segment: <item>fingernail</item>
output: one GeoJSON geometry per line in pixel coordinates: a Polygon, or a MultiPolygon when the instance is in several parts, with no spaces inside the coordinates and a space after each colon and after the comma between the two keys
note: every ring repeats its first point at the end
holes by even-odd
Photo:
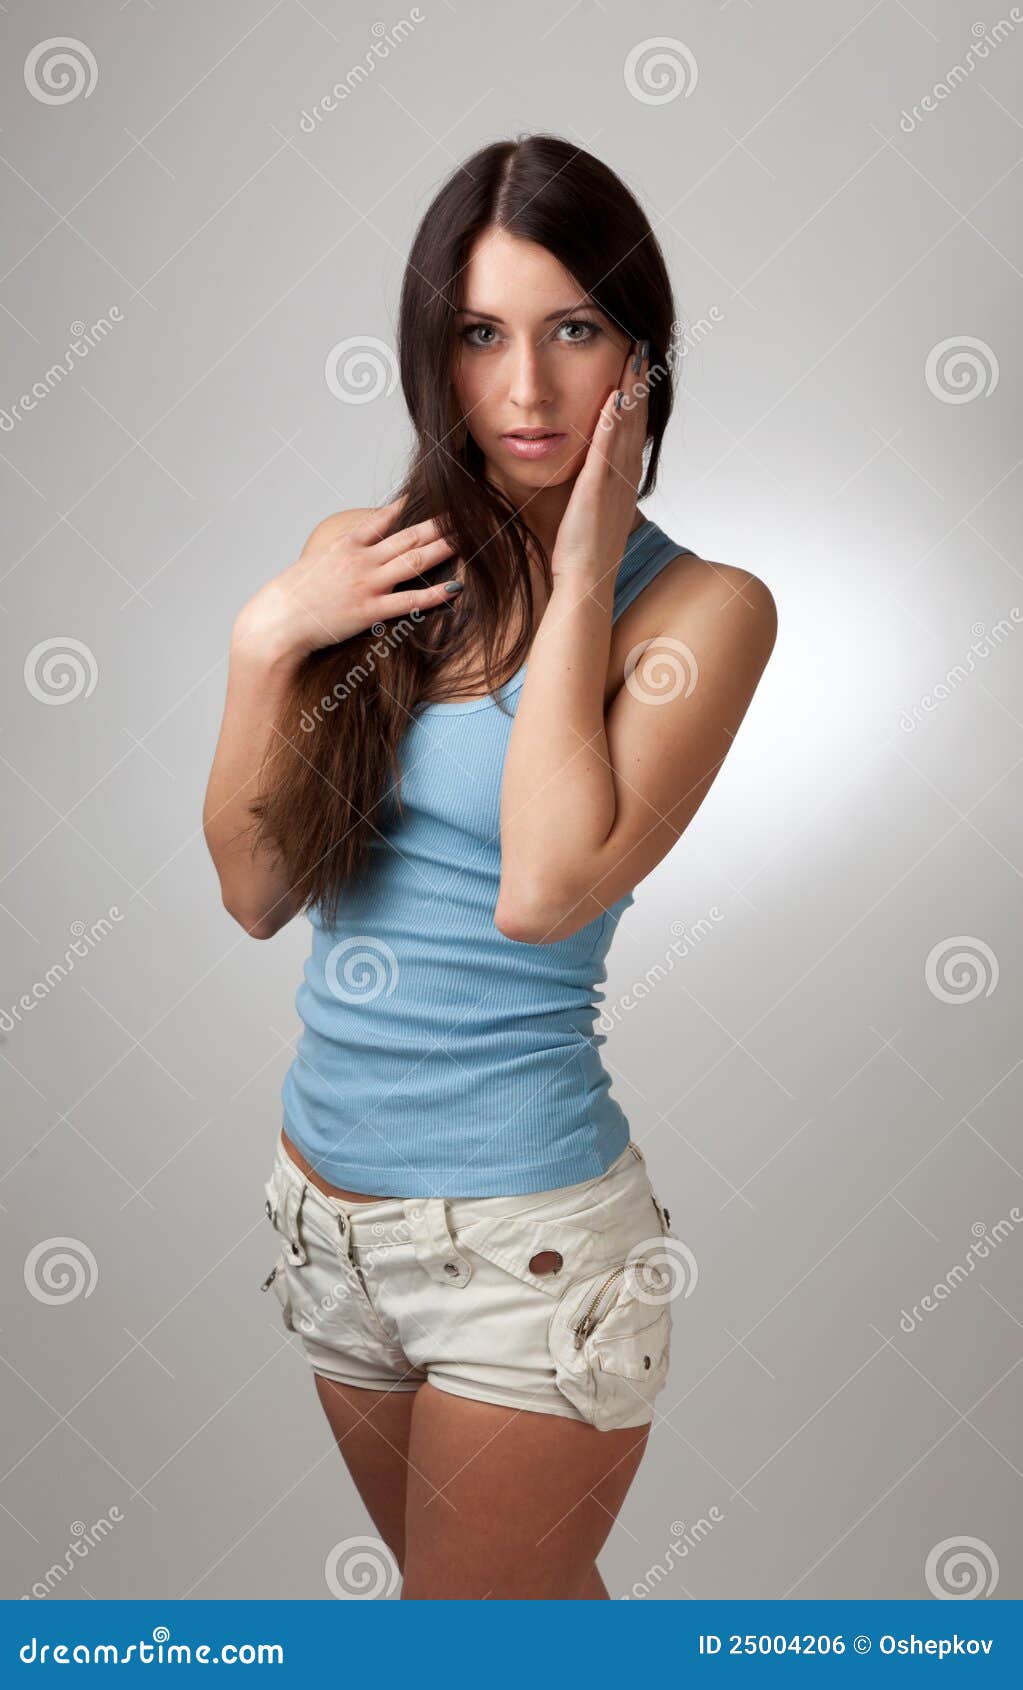
{"type": "Polygon", "coordinates": [[[638,374],[644,361],[649,358],[650,347],[650,343],[648,339],[639,340],[637,351],[633,363],[633,372],[638,374]]]}
{"type": "Polygon", "coordinates": [[[444,592],[450,595],[454,595],[462,591],[464,587],[464,583],[460,581],[450,581],[445,584],[444,592]]]}
{"type": "Polygon", "coordinates": [[[623,395],[620,389],[615,392],[615,398],[614,407],[616,411],[620,411],[623,399],[623,395]]]}

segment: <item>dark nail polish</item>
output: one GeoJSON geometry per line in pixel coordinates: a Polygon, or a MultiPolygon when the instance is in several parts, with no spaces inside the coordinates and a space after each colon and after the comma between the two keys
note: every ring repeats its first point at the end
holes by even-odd
{"type": "Polygon", "coordinates": [[[620,389],[615,392],[615,400],[614,407],[616,411],[620,411],[623,399],[623,395],[620,389]]]}
{"type": "Polygon", "coordinates": [[[464,583],[460,581],[450,581],[445,584],[445,592],[450,595],[454,595],[464,590],[464,583]]]}

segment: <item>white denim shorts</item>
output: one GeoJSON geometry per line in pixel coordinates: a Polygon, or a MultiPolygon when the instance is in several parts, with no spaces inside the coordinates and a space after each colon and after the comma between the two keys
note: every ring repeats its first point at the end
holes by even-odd
{"type": "Polygon", "coordinates": [[[489,1198],[404,1197],[357,1201],[327,1195],[309,1181],[278,1138],[272,1175],[265,1185],[267,1215],[277,1235],[277,1258],[261,1289],[275,1291],[287,1330],[299,1336],[310,1367],[331,1380],[378,1391],[414,1391],[427,1380],[441,1390],[499,1405],[582,1420],[603,1431],[651,1422],[654,1400],[668,1379],[674,1281],[669,1217],[652,1190],[642,1150],[633,1141],[602,1175],[578,1184],[532,1194],[489,1198]]]}

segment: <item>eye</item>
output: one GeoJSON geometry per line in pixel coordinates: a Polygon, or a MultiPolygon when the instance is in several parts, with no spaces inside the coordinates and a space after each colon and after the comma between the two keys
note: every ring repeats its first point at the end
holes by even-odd
{"type": "Polygon", "coordinates": [[[586,345],[603,333],[602,329],[595,323],[586,319],[566,319],[556,327],[559,330],[567,328],[582,329],[588,331],[584,338],[573,338],[565,344],[586,345]]]}
{"type": "Polygon", "coordinates": [[[472,346],[489,345],[493,342],[482,342],[471,340],[469,337],[479,332],[486,331],[493,331],[493,325],[482,323],[470,325],[462,329],[459,336],[461,340],[472,346]]]}
{"type": "MultiPolygon", "coordinates": [[[[580,330],[586,331],[583,335],[574,335],[562,341],[561,344],[581,346],[590,344],[604,332],[598,324],[587,319],[563,319],[551,332],[551,339],[563,329],[580,330]]],[[[488,323],[476,323],[462,328],[459,332],[459,339],[468,346],[480,348],[493,346],[496,341],[492,339],[482,340],[471,338],[483,334],[496,334],[495,326],[488,323]]]]}

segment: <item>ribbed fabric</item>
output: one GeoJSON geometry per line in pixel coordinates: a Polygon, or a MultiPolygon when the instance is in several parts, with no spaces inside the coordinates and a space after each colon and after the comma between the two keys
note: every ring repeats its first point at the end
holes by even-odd
{"type": "MultiPolygon", "coordinates": [[[[585,927],[557,942],[535,945],[508,939],[493,923],[500,882],[500,799],[504,763],[515,711],[526,665],[495,694],[508,701],[509,717],[489,697],[419,706],[400,749],[404,819],[375,844],[365,890],[343,888],[336,925],[325,928],[317,906],[308,911],[314,941],[294,1003],[305,1026],[282,1088],[285,1132],[329,1182],[353,1191],[382,1196],[500,1196],[542,1191],[587,1180],[604,1172],[629,1144],[630,1125],[614,1097],[598,1051],[606,1036],[592,1030],[606,977],[605,959],[619,917],[634,900],[631,890],[585,927]]],[[[615,581],[614,620],[672,557],[687,551],[648,518],[629,537],[615,581]]]]}

